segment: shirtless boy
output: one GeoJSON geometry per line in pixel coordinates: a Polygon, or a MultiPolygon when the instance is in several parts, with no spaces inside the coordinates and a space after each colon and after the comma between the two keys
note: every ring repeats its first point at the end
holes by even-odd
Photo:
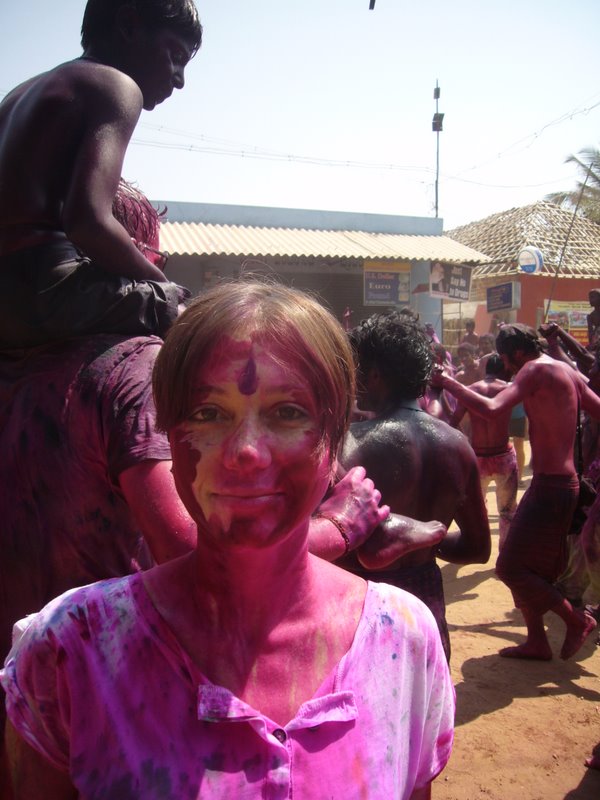
{"type": "Polygon", "coordinates": [[[477,358],[477,347],[471,344],[465,342],[460,344],[457,349],[457,359],[461,366],[455,376],[457,381],[465,385],[469,385],[480,379],[481,375],[479,366],[479,362],[477,358]]]}
{"type": "Polygon", "coordinates": [[[460,342],[460,344],[469,344],[477,348],[479,344],[479,336],[475,332],[475,324],[474,320],[465,320],[465,333],[463,337],[460,342]]]}
{"type": "Polygon", "coordinates": [[[341,460],[345,468],[362,465],[381,493],[382,501],[394,512],[425,521],[438,520],[448,527],[454,519],[460,529],[448,533],[439,545],[420,549],[386,564],[385,570],[371,571],[378,568],[376,562],[364,559],[371,541],[339,564],[372,580],[386,582],[412,592],[430,607],[438,624],[448,659],[450,651],[441,574],[435,556],[456,564],[485,563],[490,556],[490,533],[475,456],[466,438],[444,422],[431,416],[421,409],[418,399],[424,393],[432,368],[433,360],[427,336],[416,321],[400,314],[374,315],[352,331],[351,339],[358,361],[358,408],[375,412],[375,419],[353,424],[345,441],[341,460]]]}
{"type": "Polygon", "coordinates": [[[508,371],[516,373],[513,382],[493,397],[485,397],[441,373],[434,376],[434,381],[448,390],[470,411],[486,419],[496,419],[519,402],[523,402],[529,420],[533,478],[530,487],[519,505],[496,565],[496,573],[512,591],[515,604],[522,612],[527,630],[527,639],[523,644],[503,649],[500,653],[504,657],[550,660],[552,653],[545,631],[543,615],[551,610],[564,621],[567,628],[560,655],[565,660],[575,655],[596,625],[592,617],[572,607],[553,585],[564,566],[567,533],[578,496],[578,482],[574,464],[574,445],[578,404],[594,418],[600,418],[600,400],[588,387],[582,377],[569,366],[542,353],[539,339],[534,331],[525,325],[505,325],[497,336],[496,347],[508,371]]]}
{"type": "MultiPolygon", "coordinates": [[[[487,420],[475,414],[471,416],[471,443],[478,460],[482,489],[484,496],[491,481],[495,483],[496,497],[499,519],[499,543],[502,550],[517,504],[518,473],[516,453],[509,439],[509,427],[512,410],[508,410],[492,420],[487,420]]],[[[486,375],[484,379],[471,385],[471,390],[485,397],[494,397],[508,385],[504,378],[506,374],[502,358],[497,354],[491,354],[486,362],[486,375]]],[[[466,412],[466,407],[459,404],[450,421],[453,426],[457,426],[466,412]]]]}
{"type": "Polygon", "coordinates": [[[28,347],[71,334],[107,332],[130,334],[165,333],[187,291],[166,280],[162,271],[147,260],[111,213],[126,150],[142,109],[151,110],[184,85],[184,68],[201,45],[202,29],[193,0],[149,0],[135,4],[127,0],[88,0],[82,24],[83,56],[30,79],[10,92],[0,104],[0,275],[3,279],[0,306],[0,348],[28,347]]]}

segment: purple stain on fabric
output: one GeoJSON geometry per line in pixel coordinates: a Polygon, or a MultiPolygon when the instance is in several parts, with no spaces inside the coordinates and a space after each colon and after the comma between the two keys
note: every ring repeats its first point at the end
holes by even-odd
{"type": "Polygon", "coordinates": [[[257,379],[256,366],[254,359],[251,357],[248,361],[241,374],[238,381],[238,388],[241,394],[246,395],[250,395],[256,392],[258,383],[257,379]]]}

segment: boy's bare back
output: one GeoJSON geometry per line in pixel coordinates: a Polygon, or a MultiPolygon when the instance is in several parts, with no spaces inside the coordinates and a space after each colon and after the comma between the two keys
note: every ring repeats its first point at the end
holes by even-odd
{"type": "Polygon", "coordinates": [[[65,220],[69,220],[73,204],[84,204],[90,214],[99,213],[108,193],[112,205],[126,148],[142,108],[142,93],[130,77],[112,67],[80,58],[61,65],[22,84],[12,91],[0,105],[0,255],[66,235],[65,220]],[[104,165],[113,164],[115,168],[107,174],[97,175],[95,169],[99,164],[85,162],[98,146],[111,148],[104,165]]]}
{"type": "Polygon", "coordinates": [[[532,468],[534,473],[555,474],[573,474],[575,470],[573,456],[576,431],[578,394],[582,391],[583,382],[579,374],[566,364],[556,361],[545,354],[525,364],[517,374],[514,382],[523,392],[523,404],[529,420],[529,432],[532,454],[532,468]]]}
{"type": "MultiPolygon", "coordinates": [[[[508,445],[509,437],[508,431],[512,408],[500,416],[485,420],[475,414],[471,416],[471,445],[478,455],[494,454],[499,452],[508,445]]],[[[505,389],[508,385],[505,381],[495,378],[494,380],[484,379],[473,384],[468,388],[483,396],[492,398],[505,389]]]]}
{"type": "Polygon", "coordinates": [[[164,274],[140,253],[123,227],[112,217],[112,205],[121,177],[125,154],[142,109],[151,110],[184,85],[184,69],[201,44],[202,29],[193,0],[150,0],[137,6],[125,0],[116,0],[109,4],[101,0],[87,0],[82,27],[83,55],[30,79],[9,93],[0,105],[0,258],[36,245],[64,240],[102,269],[130,280],[165,282],[164,274]]]}

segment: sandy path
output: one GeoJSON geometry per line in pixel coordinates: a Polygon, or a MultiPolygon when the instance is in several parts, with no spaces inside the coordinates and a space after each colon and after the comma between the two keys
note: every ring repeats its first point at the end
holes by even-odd
{"type": "MultiPolygon", "coordinates": [[[[487,565],[462,567],[446,564],[442,567],[448,609],[447,613],[452,644],[452,671],[457,693],[457,723],[454,751],[448,767],[434,783],[433,800],[600,800],[600,771],[586,769],[582,762],[600,742],[600,651],[593,634],[573,661],[564,662],[557,655],[551,662],[526,662],[503,659],[496,654],[500,648],[523,641],[525,632],[520,614],[513,608],[511,594],[494,575],[493,567],[497,553],[497,519],[495,502],[492,491],[488,496],[493,544],[492,556],[487,565]]],[[[547,615],[549,639],[555,653],[559,652],[565,626],[553,615],[547,615]]]]}

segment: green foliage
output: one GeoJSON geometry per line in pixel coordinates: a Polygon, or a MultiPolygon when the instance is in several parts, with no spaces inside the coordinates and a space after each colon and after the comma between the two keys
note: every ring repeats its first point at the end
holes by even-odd
{"type": "Polygon", "coordinates": [[[578,166],[581,177],[572,191],[555,192],[545,196],[546,200],[567,209],[574,210],[578,205],[578,213],[587,219],[600,225],[600,150],[593,148],[587,148],[574,155],[570,155],[564,163],[573,163],[578,166]]]}

